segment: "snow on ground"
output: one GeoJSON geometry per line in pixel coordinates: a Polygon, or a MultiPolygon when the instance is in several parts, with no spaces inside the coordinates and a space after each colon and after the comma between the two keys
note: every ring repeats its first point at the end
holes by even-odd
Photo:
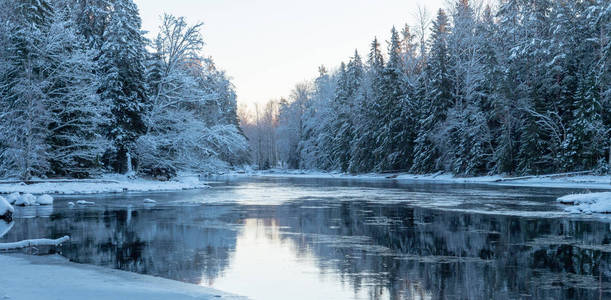
{"type": "Polygon", "coordinates": [[[611,213],[611,192],[602,192],[598,193],[578,194],[567,195],[559,198],[557,200],[559,203],[569,205],[565,209],[566,211],[574,213],[611,213]]]}
{"type": "Polygon", "coordinates": [[[183,190],[192,189],[209,188],[204,182],[200,182],[197,176],[187,175],[180,176],[171,181],[159,181],[139,178],[133,179],[127,176],[115,174],[105,175],[98,179],[80,180],[50,180],[43,182],[33,184],[13,183],[8,183],[0,181],[0,194],[19,193],[44,194],[79,194],[110,193],[132,191],[140,192],[149,191],[183,190]]]}
{"type": "Polygon", "coordinates": [[[58,255],[46,256],[0,255],[0,265],[3,269],[0,273],[0,299],[67,299],[144,299],[148,300],[163,299],[246,299],[240,297],[209,288],[151,276],[87,265],[73,263],[58,255]]]}
{"type": "Polygon", "coordinates": [[[250,176],[273,177],[308,178],[334,178],[355,179],[378,180],[417,181],[447,183],[470,183],[491,184],[513,186],[545,187],[560,188],[606,189],[611,190],[611,176],[578,175],[574,176],[537,176],[518,178],[508,178],[498,175],[490,176],[468,177],[457,177],[450,174],[436,173],[437,174],[419,175],[402,173],[384,174],[373,173],[353,175],[345,173],[297,170],[291,170],[274,169],[265,171],[256,171],[226,174],[230,176],[250,176]]]}

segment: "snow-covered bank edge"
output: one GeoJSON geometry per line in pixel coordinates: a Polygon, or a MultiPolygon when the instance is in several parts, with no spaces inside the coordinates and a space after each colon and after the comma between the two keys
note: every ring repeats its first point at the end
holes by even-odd
{"type": "Polygon", "coordinates": [[[0,298],[7,299],[164,299],[246,299],[241,297],[206,287],[151,276],[94,266],[73,263],[58,255],[44,256],[9,255],[0,255],[0,265],[3,269],[0,273],[0,298]]]}
{"type": "Polygon", "coordinates": [[[133,179],[125,175],[107,174],[98,179],[70,180],[58,180],[38,181],[32,184],[10,181],[0,181],[0,194],[22,193],[39,194],[86,194],[107,193],[130,192],[173,191],[174,190],[203,189],[211,187],[204,182],[201,182],[197,175],[182,175],[171,181],[160,181],[148,179],[137,178],[133,179]]]}
{"type": "Polygon", "coordinates": [[[611,192],[601,192],[599,193],[573,194],[560,197],[556,201],[560,203],[566,205],[565,211],[573,213],[584,213],[588,214],[597,213],[603,213],[607,214],[611,213],[611,192]]]}
{"type": "Polygon", "coordinates": [[[607,175],[603,176],[587,175],[565,176],[558,176],[554,177],[546,176],[534,176],[520,179],[503,177],[498,175],[492,176],[468,177],[456,177],[450,174],[444,174],[440,173],[425,175],[418,175],[402,173],[383,174],[373,173],[356,175],[344,173],[295,170],[281,170],[275,169],[266,171],[238,172],[225,174],[225,176],[240,177],[246,177],[250,176],[261,177],[307,178],[315,178],[324,179],[328,178],[349,179],[378,180],[413,181],[447,183],[466,183],[489,184],[508,186],[543,187],[556,188],[595,189],[607,190],[611,190],[611,176],[607,175]]]}

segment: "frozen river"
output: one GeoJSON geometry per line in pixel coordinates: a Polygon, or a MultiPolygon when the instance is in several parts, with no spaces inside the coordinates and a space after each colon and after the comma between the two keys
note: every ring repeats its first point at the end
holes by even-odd
{"type": "Polygon", "coordinates": [[[67,196],[56,199],[54,206],[17,208],[15,226],[1,241],[70,235],[73,239],[61,247],[61,254],[74,261],[158,276],[210,287],[256,299],[552,299],[568,298],[594,299],[611,297],[611,216],[569,216],[553,200],[573,190],[561,189],[465,184],[444,184],[336,179],[268,178],[245,178],[212,182],[213,189],[171,192],[67,196]],[[66,203],[78,200],[94,201],[97,205],[71,208],[66,203]],[[145,198],[157,200],[155,205],[142,203],[145,198]]]}

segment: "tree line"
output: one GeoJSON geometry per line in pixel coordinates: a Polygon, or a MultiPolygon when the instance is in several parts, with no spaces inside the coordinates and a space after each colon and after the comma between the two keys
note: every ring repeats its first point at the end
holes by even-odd
{"type": "Polygon", "coordinates": [[[137,7],[131,0],[0,0],[0,113],[0,177],[16,177],[27,179],[34,177],[63,176],[84,177],[107,171],[122,172],[135,171],[142,174],[170,177],[182,170],[212,170],[247,161],[247,142],[239,127],[234,87],[223,71],[217,69],[212,59],[200,55],[204,42],[201,33],[202,23],[189,25],[184,18],[164,15],[157,36],[148,41],[141,29],[141,21],[137,7]]]}
{"type": "Polygon", "coordinates": [[[448,9],[440,9],[431,22],[424,11],[419,11],[418,25],[393,28],[385,52],[377,38],[371,42],[369,53],[364,58],[356,51],[347,63],[342,62],[333,73],[320,66],[320,75],[312,81],[297,85],[289,99],[269,102],[264,111],[273,116],[243,123],[254,151],[253,159],[261,168],[281,165],[292,168],[334,170],[353,173],[395,171],[418,173],[448,172],[464,176],[488,174],[537,174],[568,171],[593,170],[609,172],[611,137],[611,66],[609,62],[611,49],[611,4],[604,0],[500,0],[494,8],[460,0],[448,9]]]}

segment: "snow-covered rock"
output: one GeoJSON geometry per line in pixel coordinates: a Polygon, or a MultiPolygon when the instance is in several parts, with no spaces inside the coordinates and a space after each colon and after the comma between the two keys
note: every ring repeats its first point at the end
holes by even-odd
{"type": "Polygon", "coordinates": [[[38,204],[43,205],[53,205],[54,198],[51,196],[47,194],[45,194],[40,196],[36,199],[36,200],[38,204]]]}
{"type": "Polygon", "coordinates": [[[95,202],[92,202],[84,200],[78,200],[76,203],[76,204],[81,205],[95,205],[95,202]]]}
{"type": "Polygon", "coordinates": [[[149,204],[154,204],[158,202],[154,200],[149,198],[145,198],[143,202],[149,204]]]}
{"type": "Polygon", "coordinates": [[[11,205],[4,197],[0,196],[0,219],[2,219],[6,221],[7,222],[11,222],[14,209],[11,205]]]}
{"type": "Polygon", "coordinates": [[[15,205],[18,206],[26,206],[37,205],[36,197],[34,195],[27,193],[25,194],[23,194],[16,200],[15,205]]]}
{"type": "Polygon", "coordinates": [[[565,209],[566,211],[574,213],[611,213],[611,192],[598,192],[600,193],[577,194],[568,195],[558,198],[557,201],[562,204],[569,205],[565,209]]]}
{"type": "Polygon", "coordinates": [[[73,202],[69,202],[66,204],[70,207],[74,207],[75,205],[75,203],[73,202]]]}
{"type": "Polygon", "coordinates": [[[6,199],[9,203],[10,204],[15,204],[17,200],[21,197],[20,194],[21,193],[15,192],[13,193],[11,193],[6,199]]]}

